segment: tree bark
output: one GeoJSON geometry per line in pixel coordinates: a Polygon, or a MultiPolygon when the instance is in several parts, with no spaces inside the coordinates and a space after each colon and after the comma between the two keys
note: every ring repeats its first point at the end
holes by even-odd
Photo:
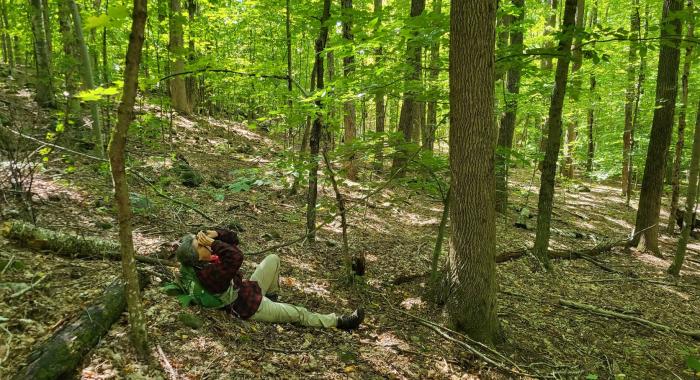
{"type": "Polygon", "coordinates": [[[43,107],[55,107],[54,93],[52,82],[52,74],[50,64],[50,60],[46,38],[45,27],[43,16],[43,11],[42,0],[30,0],[31,7],[30,12],[31,25],[34,38],[34,50],[37,62],[36,95],[36,100],[39,105],[43,107]]]}
{"type": "MultiPolygon", "coordinates": [[[[426,131],[423,137],[423,149],[429,151],[433,151],[434,148],[435,136],[437,129],[437,101],[436,99],[438,95],[437,88],[437,82],[439,77],[440,67],[440,60],[439,56],[440,48],[440,43],[437,39],[430,48],[430,58],[429,81],[431,88],[432,86],[431,96],[431,100],[428,101],[427,106],[426,131]]],[[[433,6],[432,10],[434,15],[437,16],[442,13],[442,0],[433,0],[432,4],[433,6]]]]}
{"type": "Polygon", "coordinates": [[[137,89],[138,75],[144,38],[144,31],[147,15],[147,0],[134,0],[134,4],[131,31],[126,56],[126,61],[124,73],[124,88],[119,106],[117,123],[112,132],[109,147],[109,156],[114,187],[119,226],[119,238],[122,256],[122,267],[123,277],[126,284],[126,295],[132,341],[139,357],[146,359],[148,355],[147,333],[144,313],[139,290],[139,281],[135,265],[132,229],[132,211],[129,196],[128,184],[125,169],[125,153],[128,128],[134,116],[133,112],[137,89]]]}
{"type": "MultiPolygon", "coordinates": [[[[401,177],[405,171],[401,170],[406,164],[408,145],[411,141],[412,133],[417,116],[418,110],[416,104],[416,90],[409,89],[404,92],[399,121],[398,130],[402,133],[403,141],[399,143],[392,164],[392,171],[396,172],[400,170],[401,177]]],[[[407,65],[409,68],[406,74],[405,82],[409,87],[420,81],[422,60],[421,47],[417,32],[414,31],[412,35],[407,42],[407,65]]],[[[425,8],[425,0],[411,0],[410,17],[417,17],[421,15],[425,8]]]]}
{"type": "MultiPolygon", "coordinates": [[[[344,125],[344,141],[346,145],[351,145],[357,134],[356,117],[356,108],[354,100],[345,100],[343,105],[344,111],[343,123],[344,125]]],[[[352,33],[353,21],[353,7],[352,0],[341,0],[342,35],[348,44],[352,45],[354,37],[352,33]]],[[[346,83],[350,83],[354,74],[355,68],[355,59],[354,54],[350,54],[343,57],[343,73],[346,83]]],[[[346,166],[348,179],[356,181],[358,169],[355,155],[351,149],[348,157],[346,166]]]]}
{"type": "MultiPolygon", "coordinates": [[[[187,59],[189,63],[194,63],[196,60],[195,31],[196,29],[195,24],[195,20],[197,9],[197,4],[196,0],[187,0],[188,20],[189,25],[188,30],[188,46],[187,59]]],[[[192,112],[196,111],[199,100],[197,95],[197,83],[198,77],[193,75],[185,77],[185,84],[188,106],[188,110],[192,112]]]]}
{"type": "MultiPolygon", "coordinates": [[[[508,188],[507,183],[511,149],[513,144],[513,138],[516,122],[521,73],[521,67],[522,61],[519,59],[511,63],[507,71],[507,89],[505,107],[505,111],[500,121],[495,165],[496,175],[496,211],[500,213],[505,213],[507,208],[508,200],[508,188]]],[[[513,6],[520,11],[509,23],[513,25],[510,32],[510,50],[511,54],[520,54],[523,50],[523,31],[521,25],[524,19],[525,13],[525,4],[524,0],[511,0],[513,6]]]]}
{"type": "MultiPolygon", "coordinates": [[[[549,5],[550,9],[550,12],[545,25],[544,34],[546,36],[554,34],[556,30],[558,8],[558,4],[559,0],[544,0],[545,4],[549,5]]],[[[553,67],[552,60],[551,56],[545,55],[541,61],[541,69],[546,70],[551,70],[553,67]]],[[[554,45],[552,41],[546,41],[544,46],[547,48],[553,49],[554,45]]]]}
{"type": "Polygon", "coordinates": [[[677,91],[678,70],[680,58],[679,41],[682,31],[682,24],[677,15],[683,8],[683,0],[664,0],[663,13],[661,24],[661,37],[662,41],[659,56],[655,107],[641,191],[632,243],[634,247],[638,245],[643,234],[647,248],[657,256],[661,255],[658,245],[658,227],[661,197],[663,189],[664,171],[672,133],[677,91]]]}
{"type": "Polygon", "coordinates": [[[696,204],[698,181],[698,174],[700,163],[700,100],[698,103],[698,112],[696,118],[696,122],[693,140],[688,188],[686,198],[686,211],[684,215],[684,223],[678,243],[673,261],[671,265],[668,269],[668,273],[675,276],[679,276],[684,260],[688,241],[690,233],[693,227],[693,217],[696,204]]]}
{"type": "MultiPolygon", "coordinates": [[[[595,111],[596,104],[599,99],[595,91],[597,82],[596,81],[596,77],[594,72],[590,73],[590,78],[589,97],[590,95],[587,121],[588,129],[588,143],[586,167],[586,173],[590,176],[593,169],[594,152],[595,148],[594,141],[594,133],[595,111]]],[[[589,28],[592,32],[598,25],[598,4],[597,0],[594,0],[594,2],[590,12],[589,28]]],[[[595,43],[594,41],[591,48],[595,49],[595,43]]]]}
{"type": "MultiPolygon", "coordinates": [[[[30,379],[37,380],[49,380],[67,377],[82,361],[84,357],[100,340],[120,317],[126,305],[125,288],[124,284],[118,281],[108,286],[100,297],[83,311],[77,319],[56,331],[49,339],[32,352],[26,360],[28,364],[17,373],[12,379],[16,380],[30,379]]],[[[141,283],[145,284],[145,276],[141,283]]]]}
{"type": "MultiPolygon", "coordinates": [[[[575,107],[579,103],[582,81],[579,72],[582,65],[582,59],[583,57],[581,47],[582,39],[580,31],[584,28],[585,6],[585,0],[578,0],[575,19],[575,23],[577,32],[572,51],[571,90],[571,99],[575,107]]],[[[579,118],[578,110],[576,110],[571,121],[569,121],[566,134],[566,144],[564,148],[565,163],[563,166],[563,173],[566,178],[573,178],[575,169],[574,156],[575,142],[578,134],[579,118]]]]}
{"type": "Polygon", "coordinates": [[[497,285],[495,267],[496,248],[494,158],[497,129],[491,116],[494,105],[494,59],[496,3],[488,0],[452,1],[451,6],[450,77],[449,81],[451,118],[449,159],[450,163],[452,200],[450,211],[451,229],[447,282],[450,287],[447,308],[451,318],[457,328],[467,333],[471,338],[487,344],[492,344],[498,340],[500,330],[497,318],[497,285]]]}
{"type": "Polygon", "coordinates": [[[535,241],[533,250],[535,255],[546,268],[550,269],[549,258],[547,253],[549,244],[552,207],[553,206],[556,169],[561,142],[562,132],[562,113],[568,75],[568,71],[570,59],[569,55],[575,28],[574,20],[576,11],[577,0],[566,0],[562,28],[562,32],[558,51],[560,55],[557,61],[554,89],[552,94],[548,117],[546,124],[548,133],[546,153],[542,165],[541,183],[539,192],[537,225],[535,241]]]}
{"type": "MultiPolygon", "coordinates": [[[[82,29],[82,23],[79,8],[74,0],[67,0],[70,8],[73,19],[76,41],[80,50],[81,58],[82,75],[84,86],[87,90],[93,90],[95,87],[94,82],[92,62],[82,29]]],[[[104,157],[104,141],[99,110],[97,101],[91,101],[89,104],[93,123],[92,127],[95,141],[95,151],[100,157],[104,157]]]]}
{"type": "MultiPolygon", "coordinates": [[[[309,176],[309,182],[307,194],[307,223],[306,230],[309,240],[315,241],[316,229],[316,207],[318,191],[318,174],[320,143],[322,131],[324,127],[323,122],[323,102],[320,98],[315,101],[317,109],[316,117],[313,122],[310,138],[309,176]]],[[[328,37],[328,26],[325,24],[330,17],[330,0],[324,0],[323,7],[323,12],[320,21],[320,26],[319,36],[315,42],[315,62],[314,66],[316,69],[316,91],[320,90],[324,88],[324,60],[323,56],[328,37]]]]}
{"type": "MultiPolygon", "coordinates": [[[[636,145],[634,132],[638,129],[639,123],[639,105],[641,97],[644,92],[644,84],[646,76],[646,54],[640,54],[639,72],[637,78],[637,82],[634,93],[634,105],[632,121],[632,126],[629,139],[630,139],[628,167],[628,176],[626,185],[626,204],[629,208],[633,187],[633,174],[636,174],[633,169],[633,156],[635,151],[636,145]]],[[[644,34],[641,38],[642,41],[646,41],[648,35],[649,19],[649,6],[647,3],[645,7],[644,30],[644,34]]],[[[641,43],[646,44],[646,42],[641,43]]]]}
{"type": "Polygon", "coordinates": [[[10,68],[10,72],[14,71],[15,63],[15,52],[13,48],[13,41],[8,31],[10,29],[10,25],[7,13],[7,8],[5,0],[0,0],[0,10],[2,18],[3,29],[3,33],[2,37],[7,51],[7,58],[6,62],[8,63],[10,68]]]}
{"type": "Polygon", "coordinates": [[[68,2],[60,2],[59,9],[59,25],[62,39],[64,56],[63,66],[65,67],[64,76],[65,89],[68,94],[67,99],[65,121],[73,118],[77,119],[80,115],[80,104],[78,98],[76,97],[78,88],[76,81],[76,67],[78,67],[80,60],[75,38],[71,26],[70,8],[68,2]]]}
{"type": "MultiPolygon", "coordinates": [[[[673,164],[672,179],[672,194],[670,208],[670,213],[667,228],[667,233],[673,233],[675,226],[675,214],[678,207],[678,202],[680,190],[680,172],[684,146],[684,139],[686,124],[686,117],[688,97],[688,89],[690,70],[693,59],[693,44],[689,43],[686,47],[685,56],[681,81],[681,102],[679,111],[677,140],[673,164]]],[[[689,41],[694,38],[694,18],[691,12],[687,21],[688,27],[686,37],[689,41]]],[[[687,6],[691,11],[693,8],[693,0],[688,0],[687,6]]]]}
{"type": "MultiPolygon", "coordinates": [[[[184,52],[184,42],[181,12],[181,0],[170,0],[169,35],[169,50],[171,57],[171,73],[177,73],[184,72],[185,65],[183,56],[184,52]]],[[[185,82],[182,76],[176,76],[170,79],[170,88],[171,102],[173,109],[179,113],[187,115],[191,112],[187,99],[187,95],[185,82]]]]}
{"type": "Polygon", "coordinates": [[[53,50],[52,39],[52,28],[51,23],[50,10],[48,0],[42,0],[42,15],[44,26],[44,30],[48,55],[49,65],[52,61],[53,50]]]}
{"type": "MultiPolygon", "coordinates": [[[[384,145],[384,139],[380,134],[385,132],[386,109],[385,98],[385,88],[380,86],[375,93],[375,130],[379,136],[375,147],[374,168],[375,172],[382,173],[384,168],[384,157],[383,153],[384,145]]],[[[375,30],[375,34],[381,26],[382,14],[382,0],[374,0],[374,15],[378,20],[375,30]]],[[[375,63],[377,67],[380,67],[382,62],[383,48],[380,46],[375,49],[375,63]]]]}

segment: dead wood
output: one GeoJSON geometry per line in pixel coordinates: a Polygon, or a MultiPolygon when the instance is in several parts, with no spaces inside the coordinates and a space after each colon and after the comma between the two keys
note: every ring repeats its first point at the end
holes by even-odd
{"type": "MultiPolygon", "coordinates": [[[[609,251],[617,247],[624,247],[628,245],[628,239],[620,240],[598,245],[593,247],[576,250],[549,250],[548,253],[549,257],[553,259],[578,259],[586,257],[596,256],[609,251]]],[[[526,249],[517,250],[504,252],[496,256],[496,262],[501,263],[520,258],[526,255],[528,250],[526,249]]]]}
{"type": "MultiPolygon", "coordinates": [[[[14,241],[20,245],[28,248],[51,251],[58,255],[76,258],[122,260],[118,244],[111,241],[99,239],[92,237],[84,237],[61,233],[39,227],[20,221],[7,221],[2,225],[1,232],[4,237],[14,241]]],[[[137,255],[135,260],[145,263],[176,267],[179,265],[173,261],[137,255]]]]}
{"type": "Polygon", "coordinates": [[[605,309],[600,308],[592,305],[580,303],[574,301],[563,299],[559,299],[558,304],[575,309],[584,310],[598,315],[632,321],[654,329],[668,332],[672,332],[683,335],[689,336],[697,340],[700,340],[700,330],[687,330],[665,325],[642,318],[605,309]]]}
{"type": "MultiPolygon", "coordinates": [[[[118,320],[126,306],[125,290],[123,284],[119,279],[107,287],[103,293],[91,306],[87,307],[77,319],[56,331],[50,338],[35,348],[26,361],[27,365],[14,375],[13,380],[21,380],[30,379],[34,380],[55,379],[69,375],[80,363],[84,355],[88,353],[110,329],[112,324],[118,320]]],[[[141,275],[139,282],[142,289],[145,285],[148,277],[141,275]]]]}

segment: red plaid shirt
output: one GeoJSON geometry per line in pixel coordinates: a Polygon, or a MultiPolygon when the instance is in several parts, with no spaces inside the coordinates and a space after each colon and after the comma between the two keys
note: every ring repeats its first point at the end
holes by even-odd
{"type": "Polygon", "coordinates": [[[211,247],[214,254],[219,257],[219,262],[210,262],[195,270],[198,280],[205,289],[212,293],[221,293],[227,290],[232,283],[238,291],[238,298],[226,308],[243,319],[249,318],[257,311],[263,296],[260,288],[256,281],[243,280],[240,272],[240,268],[244,259],[243,254],[238,247],[239,241],[235,232],[227,230],[217,230],[218,235],[211,247]]]}

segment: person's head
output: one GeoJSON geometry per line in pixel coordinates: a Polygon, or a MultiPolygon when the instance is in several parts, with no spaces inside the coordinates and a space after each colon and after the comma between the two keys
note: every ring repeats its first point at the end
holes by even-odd
{"type": "Polygon", "coordinates": [[[200,262],[205,261],[203,262],[211,261],[212,251],[207,247],[199,244],[194,235],[188,234],[181,238],[179,246],[176,251],[176,256],[179,262],[183,264],[192,266],[200,262]]]}

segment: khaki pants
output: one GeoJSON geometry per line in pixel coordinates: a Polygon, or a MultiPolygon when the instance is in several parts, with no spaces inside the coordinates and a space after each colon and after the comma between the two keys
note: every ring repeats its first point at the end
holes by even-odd
{"type": "Polygon", "coordinates": [[[327,314],[321,314],[310,312],[306,308],[289,304],[273,302],[265,296],[268,292],[273,293],[279,289],[279,281],[280,259],[276,254],[270,254],[263,261],[259,263],[251,277],[250,280],[256,281],[262,290],[263,298],[257,311],[250,319],[257,321],[277,323],[294,323],[310,327],[336,327],[337,323],[337,317],[335,313],[327,314]]]}

